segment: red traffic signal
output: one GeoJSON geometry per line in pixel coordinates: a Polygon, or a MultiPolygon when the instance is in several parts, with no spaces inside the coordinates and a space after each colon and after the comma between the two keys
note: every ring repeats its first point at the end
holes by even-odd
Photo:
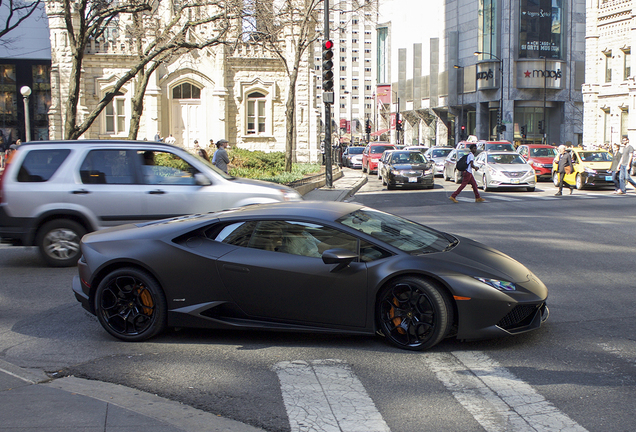
{"type": "Polygon", "coordinates": [[[323,42],[323,49],[326,50],[331,50],[334,46],[334,45],[333,41],[329,40],[327,40],[323,42]]]}

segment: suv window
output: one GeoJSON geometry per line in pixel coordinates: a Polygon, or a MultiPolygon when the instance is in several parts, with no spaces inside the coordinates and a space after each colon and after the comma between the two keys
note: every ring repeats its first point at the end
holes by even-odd
{"type": "Polygon", "coordinates": [[[199,171],[180,157],[172,153],[159,151],[138,151],[138,154],[142,161],[142,171],[145,184],[166,184],[189,185],[195,185],[196,181],[194,174],[198,173],[199,171]]]}
{"type": "Polygon", "coordinates": [[[18,182],[45,182],[50,179],[70,153],[70,149],[50,149],[46,150],[33,150],[27,153],[18,172],[17,178],[18,182]]]}
{"type": "Polygon", "coordinates": [[[112,150],[93,150],[88,153],[80,168],[80,176],[83,184],[135,184],[135,173],[134,162],[130,157],[130,151],[114,149],[112,150]]]}

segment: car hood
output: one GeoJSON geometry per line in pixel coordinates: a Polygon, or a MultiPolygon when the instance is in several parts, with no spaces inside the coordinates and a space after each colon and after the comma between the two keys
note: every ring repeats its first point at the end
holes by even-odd
{"type": "Polygon", "coordinates": [[[530,157],[529,160],[532,161],[544,164],[553,163],[554,159],[553,157],[530,157]]]}
{"type": "Polygon", "coordinates": [[[425,169],[431,165],[425,163],[421,163],[419,164],[397,164],[391,165],[391,169],[402,170],[417,169],[421,170],[425,169]]]}
{"type": "Polygon", "coordinates": [[[504,172],[510,172],[529,171],[533,168],[528,164],[489,164],[488,167],[495,170],[504,172]]]}
{"type": "Polygon", "coordinates": [[[481,273],[486,277],[501,279],[512,282],[520,283],[527,281],[532,277],[530,271],[522,264],[505,254],[495,249],[478,242],[462,237],[455,236],[459,239],[459,244],[450,251],[439,255],[450,261],[456,265],[461,265],[474,271],[474,275],[481,273]]]}
{"type": "Polygon", "coordinates": [[[233,183],[238,184],[242,184],[254,186],[258,186],[267,188],[271,189],[280,190],[284,189],[294,193],[293,189],[286,186],[270,182],[252,179],[240,178],[235,178],[229,181],[233,183]]]}
{"type": "Polygon", "coordinates": [[[604,161],[602,162],[581,162],[581,163],[583,167],[587,167],[593,169],[607,169],[611,168],[612,161],[604,161]]]}

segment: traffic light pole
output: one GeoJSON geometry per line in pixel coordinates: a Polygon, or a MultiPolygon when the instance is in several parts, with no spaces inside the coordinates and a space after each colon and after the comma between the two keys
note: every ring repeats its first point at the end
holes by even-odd
{"type": "MultiPolygon", "coordinates": [[[[333,188],[332,157],[331,128],[331,103],[333,103],[333,93],[330,101],[329,102],[325,96],[326,92],[323,84],[323,98],[325,117],[325,134],[324,138],[325,158],[325,186],[329,188],[333,188]]],[[[325,42],[330,40],[329,35],[329,21],[330,15],[329,0],[324,0],[324,23],[323,52],[324,50],[325,42]]],[[[324,84],[324,64],[323,66],[323,82],[324,84]]]]}

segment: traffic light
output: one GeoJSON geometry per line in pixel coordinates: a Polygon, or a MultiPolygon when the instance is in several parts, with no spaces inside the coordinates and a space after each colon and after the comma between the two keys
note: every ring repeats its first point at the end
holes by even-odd
{"type": "Polygon", "coordinates": [[[403,129],[403,121],[400,117],[399,113],[396,113],[396,130],[398,131],[402,131],[403,129]]]}
{"type": "Polygon", "coordinates": [[[526,139],[526,126],[524,125],[525,126],[521,126],[521,134],[522,138],[526,139]]]}
{"type": "Polygon", "coordinates": [[[502,133],[506,131],[506,126],[504,124],[501,124],[497,125],[497,131],[498,133],[502,133]]]}
{"type": "Polygon", "coordinates": [[[365,131],[367,134],[371,133],[371,122],[368,118],[366,121],[365,130],[365,131]]]}
{"type": "Polygon", "coordinates": [[[333,81],[334,74],[332,69],[333,67],[333,49],[334,44],[332,40],[327,40],[323,42],[323,48],[322,57],[323,61],[322,66],[322,89],[327,92],[333,91],[334,82],[333,81]]]}
{"type": "Polygon", "coordinates": [[[544,124],[543,120],[539,120],[538,125],[539,133],[543,134],[544,132],[544,124]]]}

